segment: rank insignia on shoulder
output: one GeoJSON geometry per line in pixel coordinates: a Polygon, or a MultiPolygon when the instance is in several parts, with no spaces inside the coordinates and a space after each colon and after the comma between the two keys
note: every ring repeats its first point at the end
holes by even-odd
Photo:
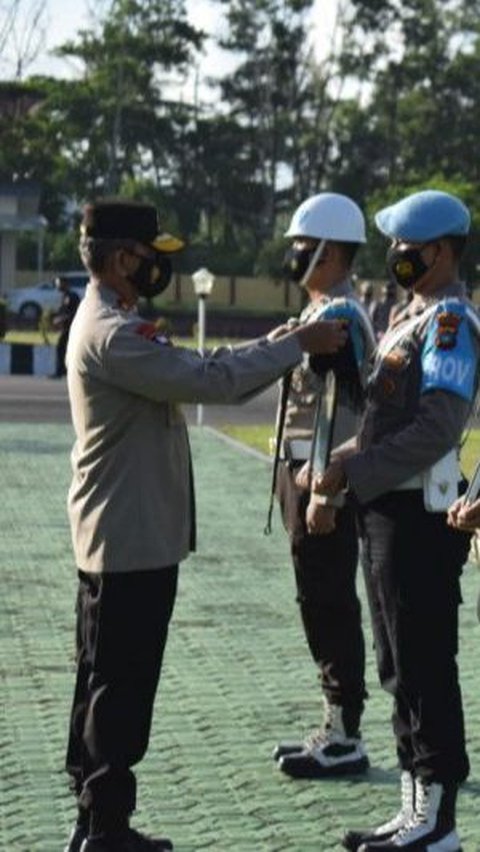
{"type": "Polygon", "coordinates": [[[154,323],[142,323],[135,327],[135,333],[155,343],[163,345],[171,345],[169,338],[161,331],[157,327],[154,323]]]}
{"type": "Polygon", "coordinates": [[[437,330],[435,340],[436,347],[443,350],[450,350],[455,348],[457,341],[457,337],[460,325],[462,321],[462,315],[448,311],[443,311],[437,315],[437,330]]]}

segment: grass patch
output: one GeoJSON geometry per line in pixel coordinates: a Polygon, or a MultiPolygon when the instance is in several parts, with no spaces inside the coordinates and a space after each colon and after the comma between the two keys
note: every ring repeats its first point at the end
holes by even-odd
{"type": "Polygon", "coordinates": [[[238,441],[266,454],[269,454],[269,440],[274,434],[274,423],[270,424],[263,424],[252,426],[236,426],[228,424],[221,426],[221,431],[238,441]]]}
{"type": "Polygon", "coordinates": [[[59,335],[58,332],[49,331],[46,336],[39,330],[20,330],[10,329],[6,334],[2,342],[13,344],[20,344],[43,345],[47,343],[51,345],[55,345],[59,335]]]}
{"type": "Polygon", "coordinates": [[[461,452],[461,462],[463,471],[469,479],[476,465],[480,459],[480,429],[472,429],[468,435],[461,452]]]}
{"type": "MultiPolygon", "coordinates": [[[[45,336],[41,330],[21,330],[11,329],[6,332],[2,342],[9,343],[39,345],[43,345],[47,343],[55,346],[60,333],[56,331],[48,331],[45,336]]],[[[213,349],[217,347],[242,342],[234,340],[217,338],[210,338],[206,340],[206,349],[213,349]]],[[[199,345],[197,339],[192,337],[175,337],[172,338],[175,345],[191,348],[195,348],[199,345]]]]}
{"type": "MultiPolygon", "coordinates": [[[[221,430],[233,438],[264,453],[269,454],[269,440],[274,433],[274,425],[273,424],[262,424],[253,426],[247,425],[238,426],[228,425],[221,426],[221,430]]],[[[468,435],[461,452],[461,464],[463,472],[470,478],[477,463],[480,459],[480,429],[472,429],[468,435]]]]}

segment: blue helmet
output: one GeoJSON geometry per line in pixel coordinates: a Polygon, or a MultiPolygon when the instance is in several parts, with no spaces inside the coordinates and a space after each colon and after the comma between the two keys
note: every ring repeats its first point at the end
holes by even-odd
{"type": "Polygon", "coordinates": [[[435,190],[426,190],[409,195],[398,202],[379,211],[375,217],[375,222],[379,230],[388,237],[404,241],[421,243],[447,236],[461,236],[469,233],[471,219],[469,211],[460,199],[446,192],[435,190]]]}

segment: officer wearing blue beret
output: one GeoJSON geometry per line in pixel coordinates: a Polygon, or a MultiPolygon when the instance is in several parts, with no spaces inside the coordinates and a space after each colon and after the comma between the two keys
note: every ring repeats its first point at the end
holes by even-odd
{"type": "Polygon", "coordinates": [[[456,661],[461,570],[469,551],[470,533],[448,526],[446,511],[464,486],[458,466],[458,445],[476,392],[478,359],[478,318],[469,303],[459,276],[459,263],[470,225],[469,211],[459,199],[445,192],[426,190],[409,196],[376,214],[376,225],[392,241],[386,257],[391,280],[414,293],[411,301],[395,319],[380,343],[370,377],[367,407],[357,445],[343,448],[315,487],[322,493],[333,495],[345,487],[356,497],[360,508],[365,572],[381,685],[394,697],[393,725],[401,773],[401,808],[396,816],[376,828],[348,832],[343,842],[347,849],[363,852],[461,850],[455,823],[456,793],[470,771],[465,746],[463,713],[456,661]]]}

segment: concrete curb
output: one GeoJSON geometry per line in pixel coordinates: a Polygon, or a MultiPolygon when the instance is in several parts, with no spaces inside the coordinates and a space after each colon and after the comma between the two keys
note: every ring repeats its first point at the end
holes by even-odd
{"type": "Polygon", "coordinates": [[[56,351],[55,346],[12,343],[0,343],[0,375],[30,375],[47,376],[54,372],[56,351]]]}

